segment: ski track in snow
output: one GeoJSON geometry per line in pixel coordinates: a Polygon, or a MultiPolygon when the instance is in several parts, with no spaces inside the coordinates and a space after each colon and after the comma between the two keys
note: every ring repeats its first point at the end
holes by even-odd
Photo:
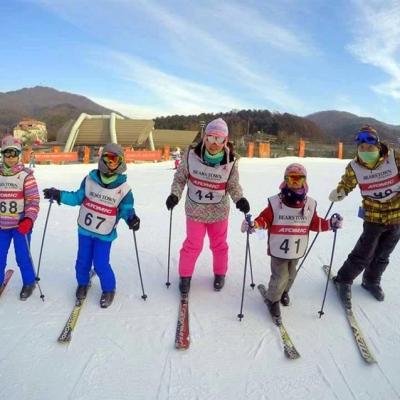
{"type": "MultiPolygon", "coordinates": [[[[359,278],[353,288],[353,300],[364,336],[376,355],[379,365],[367,365],[361,358],[334,288],[328,289],[323,318],[319,319],[318,314],[326,281],[321,265],[329,263],[333,236],[331,232],[320,234],[292,288],[290,307],[281,307],[283,320],[290,336],[302,357],[292,362],[285,357],[278,329],[274,326],[258,291],[250,288],[250,270],[248,264],[243,311],[245,318],[238,322],[245,257],[246,235],[239,232],[243,216],[232,205],[228,237],[230,248],[229,269],[224,289],[218,293],[212,289],[212,259],[207,238],[197,263],[190,295],[190,323],[191,347],[186,351],[175,351],[174,342],[179,300],[177,267],[180,248],[185,234],[184,199],[173,211],[170,269],[171,288],[166,290],[169,214],[164,205],[172,181],[173,170],[167,169],[170,163],[128,165],[128,181],[133,188],[136,210],[141,219],[141,228],[137,234],[140,262],[147,301],[143,301],[132,234],[122,221],[118,229],[119,238],[112,246],[111,260],[117,279],[117,292],[113,305],[107,310],[100,309],[98,302],[102,290],[96,277],[68,346],[57,343],[57,338],[71,310],[76,286],[74,270],[77,248],[76,220],[79,208],[52,205],[40,272],[45,301],[41,302],[37,289],[27,302],[18,301],[21,280],[11,247],[7,264],[16,271],[0,301],[2,344],[0,348],[0,399],[27,400],[168,400],[276,400],[351,400],[400,399],[397,367],[400,350],[400,324],[398,288],[400,279],[395,267],[400,264],[400,247],[394,251],[382,283],[387,296],[384,303],[378,303],[359,287],[359,278]]],[[[267,206],[267,197],[277,193],[284,169],[290,162],[299,162],[298,158],[240,160],[241,182],[255,217],[267,206]]],[[[336,185],[348,161],[309,158],[301,160],[308,169],[310,193],[318,202],[318,214],[324,216],[329,206],[328,194],[336,185]]],[[[361,199],[356,189],[348,198],[334,206],[333,211],[344,215],[344,229],[338,232],[333,270],[339,269],[361,233],[362,222],[356,215],[361,199]]],[[[38,166],[35,171],[40,189],[53,186],[67,190],[76,190],[87,172],[93,169],[93,165],[38,166]]],[[[270,273],[265,234],[254,234],[250,239],[254,283],[268,284],[270,273]]],[[[47,201],[41,200],[41,211],[32,236],[33,260],[37,262],[48,205],[47,201]]]]}
{"type": "Polygon", "coordinates": [[[351,398],[356,400],[357,398],[357,397],[353,391],[350,384],[349,383],[345,373],[342,370],[342,369],[336,361],[334,356],[330,350],[329,353],[331,356],[332,360],[336,367],[347,389],[351,396],[351,398]]]}

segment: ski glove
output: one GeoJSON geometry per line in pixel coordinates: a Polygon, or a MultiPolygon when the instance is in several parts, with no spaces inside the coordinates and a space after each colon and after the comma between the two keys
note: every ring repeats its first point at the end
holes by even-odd
{"type": "Polygon", "coordinates": [[[28,234],[32,229],[33,225],[33,221],[30,218],[26,217],[19,222],[17,230],[19,230],[17,231],[23,235],[24,235],[28,234]]]}
{"type": "Polygon", "coordinates": [[[56,200],[59,206],[61,203],[61,194],[60,190],[56,189],[52,187],[53,188],[47,188],[43,190],[45,200],[46,199],[51,199],[56,200]]]}
{"type": "Polygon", "coordinates": [[[343,227],[343,217],[339,214],[336,213],[332,215],[330,219],[330,226],[333,231],[335,231],[343,227]]]}
{"type": "Polygon", "coordinates": [[[249,222],[245,219],[244,219],[241,225],[241,231],[242,233],[247,232],[250,234],[254,233],[255,231],[255,227],[254,223],[251,222],[249,225],[249,222]]]}
{"type": "Polygon", "coordinates": [[[166,206],[168,210],[172,210],[178,203],[179,201],[178,197],[174,194],[170,194],[167,199],[166,202],[166,206]]]}
{"type": "Polygon", "coordinates": [[[236,204],[236,208],[240,210],[242,212],[246,214],[250,211],[250,206],[248,200],[245,198],[243,197],[237,201],[236,204]]]}
{"type": "Polygon", "coordinates": [[[337,202],[343,200],[346,196],[346,194],[344,190],[342,189],[336,190],[338,189],[334,189],[329,195],[329,200],[332,202],[337,202]]]}
{"type": "Polygon", "coordinates": [[[131,216],[127,221],[127,222],[129,229],[130,229],[134,231],[138,231],[140,227],[140,218],[135,215],[131,216]]]}

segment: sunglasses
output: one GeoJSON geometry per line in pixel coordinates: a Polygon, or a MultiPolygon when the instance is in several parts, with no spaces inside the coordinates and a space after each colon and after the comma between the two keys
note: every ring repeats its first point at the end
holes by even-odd
{"type": "Polygon", "coordinates": [[[17,157],[19,156],[21,152],[15,149],[7,149],[1,152],[5,158],[12,158],[17,157]]]}
{"type": "Polygon", "coordinates": [[[306,177],[303,175],[287,175],[289,176],[285,176],[285,181],[290,184],[304,184],[305,180],[306,182],[306,177]]]}
{"type": "Polygon", "coordinates": [[[112,153],[105,153],[103,154],[102,155],[102,159],[107,163],[120,163],[123,161],[123,157],[119,155],[112,153]]]}
{"type": "Polygon", "coordinates": [[[215,144],[213,143],[219,144],[223,144],[225,142],[225,138],[223,137],[217,136],[213,136],[209,135],[207,136],[206,137],[206,141],[211,144],[215,144]]]}
{"type": "Polygon", "coordinates": [[[355,139],[357,145],[364,143],[375,145],[377,145],[379,141],[379,138],[370,132],[362,131],[358,133],[355,139]]]}

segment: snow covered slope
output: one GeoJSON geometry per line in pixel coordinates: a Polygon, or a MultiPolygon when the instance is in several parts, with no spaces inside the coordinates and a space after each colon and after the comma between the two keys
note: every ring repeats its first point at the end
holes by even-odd
{"type": "MultiPolygon", "coordinates": [[[[83,308],[70,345],[58,344],[57,338],[73,306],[76,285],[74,271],[77,246],[76,220],[79,208],[52,205],[40,273],[45,302],[40,301],[38,291],[25,303],[18,300],[21,283],[18,269],[0,300],[1,341],[0,350],[0,399],[27,400],[94,400],[171,399],[175,400],[248,399],[342,399],[400,399],[400,383],[397,370],[400,351],[399,247],[394,252],[382,283],[386,296],[385,302],[379,303],[360,287],[360,277],[353,286],[354,313],[379,364],[367,365],[361,358],[334,289],[329,287],[323,319],[318,318],[325,282],[321,266],[329,262],[333,236],[331,232],[321,233],[291,292],[292,305],[283,309],[283,320],[302,357],[294,362],[285,358],[277,329],[271,322],[259,293],[246,285],[243,322],[238,321],[245,252],[245,235],[240,232],[242,216],[232,205],[229,236],[230,250],[230,268],[225,288],[217,293],[212,290],[211,256],[207,241],[197,264],[190,296],[191,348],[184,353],[173,349],[178,308],[177,265],[180,246],[184,237],[185,225],[183,201],[174,209],[171,257],[171,288],[166,290],[169,214],[164,204],[173,178],[172,162],[129,165],[128,180],[134,191],[137,212],[142,222],[137,238],[147,301],[142,301],[132,234],[123,222],[119,226],[119,239],[114,243],[111,257],[117,280],[117,295],[110,309],[99,308],[100,288],[96,277],[83,308]]],[[[294,158],[267,159],[244,159],[240,161],[241,181],[255,217],[266,205],[267,197],[276,193],[286,165],[299,159],[294,158]]],[[[309,172],[310,195],[318,201],[319,214],[324,215],[329,206],[328,193],[335,187],[348,161],[309,158],[302,160],[309,172]]],[[[358,189],[332,210],[344,215],[344,229],[338,232],[334,268],[338,269],[354,245],[361,231],[362,222],[356,215],[361,200],[358,189]]],[[[35,173],[41,189],[51,186],[68,190],[76,190],[84,176],[93,166],[37,166],[35,173]]],[[[267,284],[269,277],[269,259],[266,255],[266,239],[251,235],[251,248],[255,282],[267,284]]],[[[36,263],[49,202],[43,200],[33,236],[33,256],[36,263]]],[[[9,254],[9,266],[16,268],[12,248],[9,254]]]]}

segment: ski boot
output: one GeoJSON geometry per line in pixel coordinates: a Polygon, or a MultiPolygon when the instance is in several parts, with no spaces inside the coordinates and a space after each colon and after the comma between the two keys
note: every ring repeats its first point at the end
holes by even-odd
{"type": "Polygon", "coordinates": [[[271,315],[273,322],[277,325],[281,324],[282,320],[281,319],[281,315],[279,301],[273,302],[272,303],[269,299],[265,299],[265,302],[271,315]]]}
{"type": "Polygon", "coordinates": [[[337,277],[333,277],[335,278],[332,278],[337,288],[339,296],[342,302],[346,309],[350,309],[352,308],[351,299],[352,295],[351,294],[351,284],[343,283],[337,280],[337,277]]]}
{"type": "Polygon", "coordinates": [[[33,284],[27,285],[23,285],[23,286],[20,293],[20,299],[21,301],[25,301],[31,296],[36,285],[34,282],[33,284]]]}
{"type": "Polygon", "coordinates": [[[290,303],[290,298],[288,292],[284,291],[281,297],[281,300],[280,301],[283,306],[288,306],[290,303]]]}
{"type": "Polygon", "coordinates": [[[182,295],[186,295],[188,294],[190,289],[191,277],[182,277],[180,278],[179,287],[180,292],[182,295]]]}
{"type": "Polygon", "coordinates": [[[383,290],[379,283],[369,283],[365,281],[363,281],[361,285],[364,289],[371,293],[378,301],[384,301],[384,299],[385,295],[383,290]]]}
{"type": "Polygon", "coordinates": [[[100,299],[100,304],[101,308],[108,308],[112,303],[115,295],[115,291],[106,291],[108,292],[103,292],[100,299]]]}
{"type": "Polygon", "coordinates": [[[79,285],[77,288],[76,293],[76,297],[78,301],[82,301],[86,298],[88,289],[88,285],[79,285]]]}
{"type": "Polygon", "coordinates": [[[213,283],[214,289],[215,291],[219,291],[224,287],[225,279],[225,275],[217,275],[216,273],[214,280],[214,285],[213,283]]]}

